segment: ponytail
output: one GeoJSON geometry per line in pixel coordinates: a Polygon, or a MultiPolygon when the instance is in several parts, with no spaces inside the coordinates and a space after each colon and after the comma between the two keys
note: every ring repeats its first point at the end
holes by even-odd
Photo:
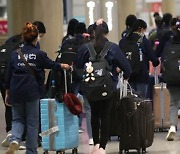
{"type": "Polygon", "coordinates": [[[102,23],[98,25],[95,23],[94,25],[95,33],[95,37],[93,42],[94,44],[95,49],[97,53],[98,55],[102,49],[104,45],[106,40],[107,40],[105,36],[105,35],[109,33],[108,24],[107,26],[106,22],[102,21],[102,23]]]}
{"type": "Polygon", "coordinates": [[[146,29],[147,27],[147,25],[145,21],[141,19],[137,19],[131,28],[126,36],[126,37],[130,37],[134,32],[137,32],[141,30],[142,29],[146,29]]]}

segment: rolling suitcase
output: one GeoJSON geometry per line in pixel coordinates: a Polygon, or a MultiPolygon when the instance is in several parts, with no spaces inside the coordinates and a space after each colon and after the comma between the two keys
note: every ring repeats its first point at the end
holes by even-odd
{"type": "Polygon", "coordinates": [[[153,108],[155,119],[155,130],[158,131],[166,131],[169,127],[170,126],[169,119],[170,103],[170,97],[167,87],[166,89],[166,85],[167,84],[162,83],[158,84],[154,86],[153,99],[153,108]]]}
{"type": "Polygon", "coordinates": [[[111,114],[111,118],[109,119],[111,119],[110,124],[110,137],[112,136],[116,136],[120,137],[120,122],[118,118],[118,114],[119,112],[118,107],[120,103],[119,94],[119,90],[116,90],[116,92],[114,92],[112,104],[111,114]]]}
{"type": "Polygon", "coordinates": [[[133,149],[137,150],[139,154],[140,154],[142,150],[142,153],[146,152],[146,148],[152,145],[154,137],[154,116],[152,110],[152,102],[149,100],[144,100],[136,95],[133,95],[131,91],[131,94],[129,94],[121,99],[121,103],[119,107],[119,112],[120,110],[119,117],[121,125],[121,132],[119,148],[121,154],[124,150],[126,154],[129,150],[133,149]]]}
{"type": "MultiPolygon", "coordinates": [[[[79,127],[78,117],[70,112],[66,106],[64,102],[58,102],[57,100],[53,99],[41,99],[40,103],[41,105],[41,129],[42,133],[40,134],[42,137],[42,147],[45,152],[44,151],[45,154],[49,151],[56,151],[57,154],[60,153],[65,153],[66,148],[67,149],[73,149],[71,153],[76,154],[78,145],[79,135],[78,131],[79,127]]],[[[67,93],[67,88],[66,77],[65,78],[65,90],[67,93]]]]}

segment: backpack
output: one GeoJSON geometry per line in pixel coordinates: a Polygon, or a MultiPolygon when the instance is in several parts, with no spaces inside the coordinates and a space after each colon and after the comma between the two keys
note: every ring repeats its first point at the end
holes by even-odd
{"type": "Polygon", "coordinates": [[[7,67],[8,62],[11,56],[12,51],[13,51],[18,48],[19,48],[19,42],[14,42],[10,43],[6,43],[0,46],[0,76],[1,80],[4,80],[5,72],[5,71],[7,67]]]}
{"type": "Polygon", "coordinates": [[[138,40],[131,40],[127,38],[126,37],[125,44],[121,47],[123,48],[121,48],[124,53],[126,57],[129,61],[131,65],[132,69],[132,73],[131,77],[139,75],[141,73],[143,66],[143,54],[141,45],[143,40],[143,37],[139,37],[138,40]]]}
{"type": "Polygon", "coordinates": [[[65,40],[64,41],[61,47],[61,49],[57,52],[59,52],[56,60],[61,63],[64,63],[72,65],[72,64],[74,61],[76,57],[77,52],[79,48],[83,43],[83,36],[82,39],[80,37],[74,36],[70,36],[65,40]]]}
{"type": "Polygon", "coordinates": [[[154,51],[156,51],[156,49],[160,42],[159,41],[157,33],[158,33],[157,30],[158,29],[153,29],[151,33],[150,33],[148,38],[151,43],[153,50],[154,51]]]}
{"type": "Polygon", "coordinates": [[[168,29],[162,28],[164,29],[159,29],[155,31],[150,35],[153,35],[149,38],[150,40],[154,51],[156,51],[156,50],[160,43],[161,42],[162,42],[164,38],[165,40],[166,35],[171,31],[168,29]],[[151,40],[152,39],[154,40],[151,40]]]}
{"type": "Polygon", "coordinates": [[[169,84],[173,84],[180,85],[180,43],[173,43],[171,42],[169,47],[164,51],[162,59],[163,59],[162,62],[162,73],[163,81],[164,81],[169,84]]]}
{"type": "Polygon", "coordinates": [[[109,99],[112,97],[113,93],[113,82],[112,75],[110,69],[110,67],[105,57],[107,53],[111,47],[112,43],[111,42],[107,42],[103,48],[100,54],[97,55],[97,54],[93,46],[92,42],[88,42],[87,45],[90,55],[89,62],[85,64],[85,68],[83,78],[80,85],[80,89],[83,94],[87,99],[88,101],[93,102],[109,99]]]}

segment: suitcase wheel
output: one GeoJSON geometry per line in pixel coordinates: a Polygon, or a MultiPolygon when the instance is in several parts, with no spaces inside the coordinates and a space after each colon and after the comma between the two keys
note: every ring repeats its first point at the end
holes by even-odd
{"type": "Polygon", "coordinates": [[[129,152],[129,150],[125,150],[125,152],[124,150],[125,154],[128,154],[129,152]]]}
{"type": "Polygon", "coordinates": [[[123,154],[123,150],[121,150],[120,149],[119,154],[123,154]]]}
{"type": "Polygon", "coordinates": [[[56,154],[65,154],[65,151],[57,151],[56,154]]]}
{"type": "Polygon", "coordinates": [[[78,150],[79,149],[75,148],[72,150],[72,154],[78,154],[78,150]]]}
{"type": "Polygon", "coordinates": [[[146,151],[147,153],[146,148],[142,148],[142,153],[146,153],[146,151]]]}

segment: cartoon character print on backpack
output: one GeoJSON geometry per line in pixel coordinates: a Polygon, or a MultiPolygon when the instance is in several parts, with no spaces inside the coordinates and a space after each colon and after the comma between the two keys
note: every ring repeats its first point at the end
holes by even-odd
{"type": "Polygon", "coordinates": [[[105,60],[105,56],[110,48],[112,44],[111,42],[107,42],[99,55],[98,56],[91,42],[87,44],[87,45],[90,55],[89,61],[85,64],[85,69],[82,82],[81,81],[80,88],[81,90],[84,95],[90,102],[94,102],[111,98],[113,94],[113,83],[112,74],[110,70],[110,67],[106,59],[105,60]]]}
{"type": "Polygon", "coordinates": [[[85,64],[86,66],[86,71],[85,80],[84,78],[85,82],[90,82],[88,81],[93,80],[94,82],[95,79],[93,71],[94,69],[92,65],[92,62],[87,63],[85,64]]]}

